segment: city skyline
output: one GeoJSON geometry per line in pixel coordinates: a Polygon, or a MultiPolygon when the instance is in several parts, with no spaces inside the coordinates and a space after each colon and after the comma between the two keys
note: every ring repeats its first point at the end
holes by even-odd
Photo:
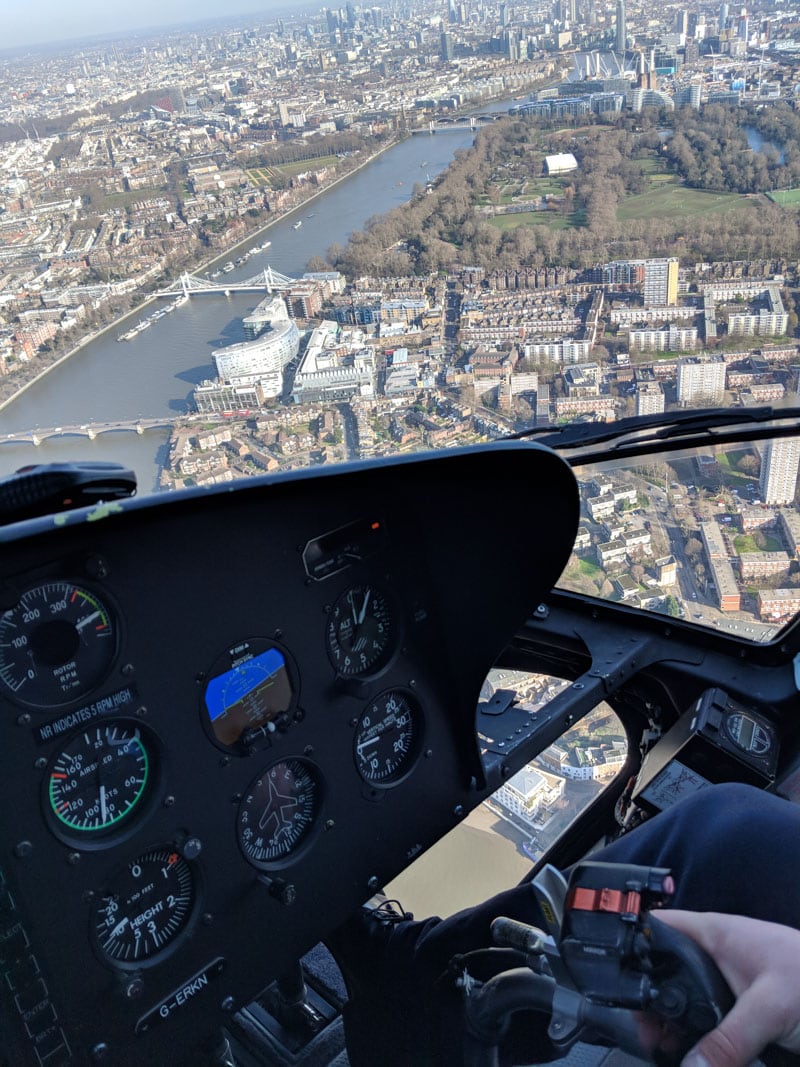
{"type": "Polygon", "coordinates": [[[126,9],[111,6],[98,0],[81,0],[77,3],[64,5],[52,0],[44,0],[36,6],[35,20],[30,8],[17,3],[4,14],[3,42],[0,55],[23,49],[72,42],[86,38],[154,32],[172,27],[242,16],[273,18],[284,12],[316,7],[310,0],[267,0],[263,3],[253,0],[234,0],[223,8],[209,0],[147,0],[126,9]]]}

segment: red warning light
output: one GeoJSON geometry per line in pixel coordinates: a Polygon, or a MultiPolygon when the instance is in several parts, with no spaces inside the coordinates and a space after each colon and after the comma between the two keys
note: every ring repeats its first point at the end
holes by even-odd
{"type": "Polygon", "coordinates": [[[373,530],[377,530],[379,529],[381,524],[377,521],[372,523],[370,528],[373,530]]]}

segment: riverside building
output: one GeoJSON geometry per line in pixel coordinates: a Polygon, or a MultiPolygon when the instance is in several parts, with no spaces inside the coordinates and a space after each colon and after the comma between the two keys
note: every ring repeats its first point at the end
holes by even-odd
{"type": "Polygon", "coordinates": [[[259,384],[267,398],[279,396],[282,390],[284,369],[297,355],[299,350],[300,334],[295,322],[290,319],[284,301],[280,298],[274,298],[270,304],[270,318],[264,330],[254,339],[215,350],[212,355],[220,382],[237,386],[259,384]]]}

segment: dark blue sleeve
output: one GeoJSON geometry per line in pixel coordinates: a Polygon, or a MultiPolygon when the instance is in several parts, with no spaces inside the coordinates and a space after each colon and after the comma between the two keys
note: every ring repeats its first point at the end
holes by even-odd
{"type": "MultiPolygon", "coordinates": [[[[740,914],[800,928],[800,908],[797,888],[800,883],[800,807],[784,799],[742,784],[724,784],[700,790],[593,855],[591,859],[671,868],[677,888],[672,907],[740,914]]],[[[489,927],[494,916],[503,915],[539,926],[542,921],[530,887],[527,883],[497,895],[481,905],[419,929],[397,930],[399,950],[404,937],[413,940],[418,962],[434,968],[455,954],[490,944],[489,927]]]]}
{"type": "MultiPolygon", "coordinates": [[[[704,788],[593,855],[591,859],[671,868],[676,882],[673,907],[745,915],[800,928],[797,886],[800,882],[800,808],[789,801],[740,784],[725,784],[704,788]]],[[[453,956],[491,945],[490,924],[498,914],[537,926],[542,922],[530,885],[524,883],[449,918],[399,922],[386,927],[365,923],[350,926],[350,952],[353,963],[350,1006],[351,1032],[367,1039],[361,1056],[353,1047],[351,1059],[355,1067],[367,1067],[378,1043],[384,1065],[460,1064],[458,1005],[444,983],[438,981],[453,956]]],[[[538,1048],[542,1060],[550,1058],[542,1024],[520,1036],[519,1046],[530,1052],[538,1048]]]]}

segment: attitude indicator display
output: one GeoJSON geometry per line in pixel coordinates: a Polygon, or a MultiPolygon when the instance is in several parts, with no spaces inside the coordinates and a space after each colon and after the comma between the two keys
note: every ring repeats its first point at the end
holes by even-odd
{"type": "Polygon", "coordinates": [[[259,649],[259,642],[249,641],[236,646],[214,665],[211,679],[206,686],[203,703],[207,727],[216,741],[227,747],[235,746],[241,741],[246,742],[259,732],[272,733],[292,707],[295,697],[286,657],[281,650],[273,646],[259,649]]]}

